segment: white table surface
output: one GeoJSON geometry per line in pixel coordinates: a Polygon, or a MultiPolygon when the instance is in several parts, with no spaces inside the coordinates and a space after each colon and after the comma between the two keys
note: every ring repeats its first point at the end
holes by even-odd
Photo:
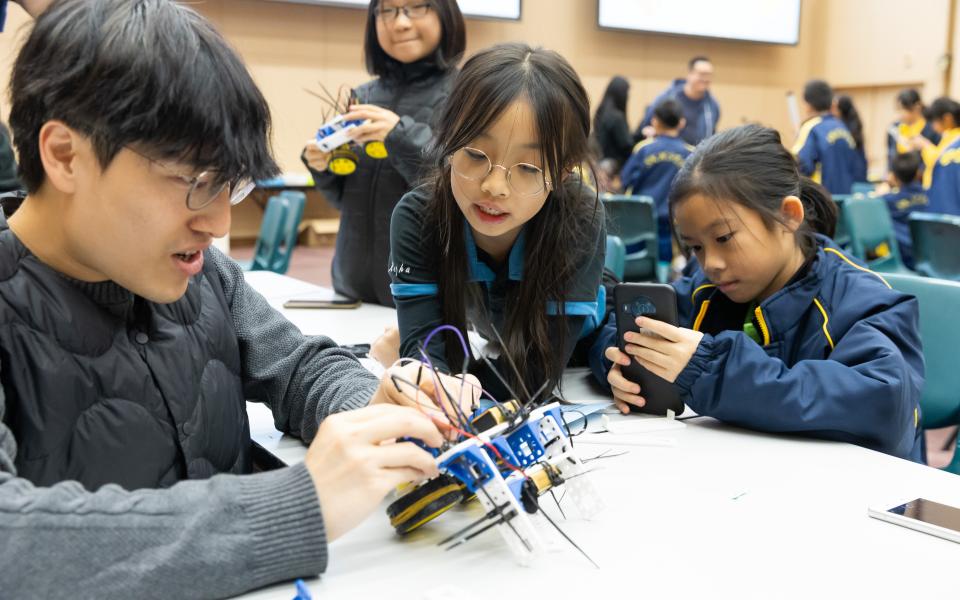
{"type": "MultiPolygon", "coordinates": [[[[450,511],[404,539],[395,535],[382,509],[330,546],[330,565],[322,578],[307,580],[315,598],[443,598],[449,600],[531,597],[544,598],[894,598],[901,600],[956,597],[959,584],[954,570],[960,562],[960,545],[867,517],[867,507],[921,496],[960,507],[960,477],[848,444],[755,433],[701,418],[688,421],[683,429],[648,434],[604,435],[576,446],[584,459],[610,449],[628,454],[591,462],[593,481],[608,507],[588,521],[574,515],[568,501],[563,504],[569,518],[563,521],[548,495],[541,500],[547,511],[602,568],[596,570],[540,519],[537,527],[550,549],[530,567],[517,567],[497,532],[489,532],[447,553],[435,544],[479,515],[477,503],[450,511]],[[671,448],[633,445],[650,435],[676,443],[671,448]]],[[[344,333],[343,343],[361,343],[359,336],[393,321],[392,310],[366,305],[357,311],[315,310],[307,317],[285,310],[305,333],[344,333]]],[[[275,432],[267,409],[250,405],[252,436],[288,462],[302,460],[304,446],[275,432]]],[[[250,273],[247,280],[282,305],[282,293],[296,293],[310,284],[250,273]]],[[[582,380],[582,373],[572,373],[566,388],[569,401],[591,401],[600,399],[582,380]]],[[[248,594],[249,599],[290,599],[295,588],[287,582],[248,594]]]]}
{"type": "Polygon", "coordinates": [[[283,303],[291,297],[326,291],[332,293],[329,289],[268,271],[245,272],[246,281],[264,296],[273,307],[283,312],[285,316],[305,333],[312,335],[326,335],[340,344],[350,344],[371,343],[380,335],[387,326],[396,326],[396,314],[394,309],[366,303],[357,309],[282,309],[283,303]]]}

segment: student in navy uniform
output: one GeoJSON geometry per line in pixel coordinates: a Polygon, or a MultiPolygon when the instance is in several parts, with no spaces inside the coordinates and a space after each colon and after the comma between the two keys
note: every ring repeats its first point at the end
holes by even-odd
{"type": "Polygon", "coordinates": [[[928,203],[925,212],[960,216],[960,137],[957,137],[950,145],[943,149],[932,166],[931,182],[927,193],[928,203]]]}
{"type": "MultiPolygon", "coordinates": [[[[399,322],[399,356],[417,358],[427,335],[440,324],[476,328],[500,357],[495,363],[520,398],[543,387],[549,394],[558,383],[579,339],[595,331],[606,306],[601,281],[605,247],[604,215],[596,191],[587,186],[575,172],[588,159],[590,126],[589,99],[575,71],[559,53],[513,42],[481,50],[465,63],[438,123],[432,181],[403,196],[394,213],[391,234],[391,272],[399,322]],[[497,343],[498,333],[506,347],[497,343]]],[[[436,336],[426,350],[440,369],[459,372],[465,358],[460,344],[450,335],[436,336]]],[[[476,362],[469,368],[496,398],[507,392],[493,375],[476,362]]]]}
{"type": "Polygon", "coordinates": [[[925,116],[925,109],[919,93],[916,89],[908,88],[900,92],[897,97],[897,107],[900,118],[891,127],[887,135],[888,161],[889,167],[892,171],[893,158],[898,154],[910,152],[915,150],[912,140],[918,137],[924,137],[936,146],[940,140],[940,134],[935,131],[932,124],[925,116]]]}
{"type": "Polygon", "coordinates": [[[919,152],[914,151],[896,155],[892,162],[892,174],[896,188],[883,196],[890,212],[901,256],[907,267],[913,268],[912,240],[909,228],[909,215],[915,211],[924,211],[929,201],[921,183],[922,169],[922,159],[919,152]]]}
{"type": "Polygon", "coordinates": [[[672,238],[669,214],[668,197],[671,183],[686,159],[694,149],[678,136],[685,123],[680,103],[673,99],[666,99],[654,108],[652,122],[656,135],[637,144],[621,173],[621,180],[626,194],[652,197],[657,209],[659,252],[659,260],[670,260],[672,256],[672,238]]]}
{"type": "Polygon", "coordinates": [[[805,85],[803,97],[808,118],[801,127],[792,151],[798,161],[801,174],[812,178],[815,182],[820,183],[833,194],[849,194],[855,181],[861,172],[861,161],[857,151],[856,142],[843,122],[832,114],[833,93],[828,83],[821,80],[812,80],[805,85]]]}
{"type": "Polygon", "coordinates": [[[698,147],[675,180],[670,199],[678,237],[693,255],[684,277],[673,283],[678,295],[680,328],[641,317],[636,324],[660,336],[626,334],[626,355],[616,348],[616,329],[611,319],[591,351],[594,372],[612,386],[616,405],[626,413],[629,404],[644,406],[643,390],[623,377],[621,368],[632,360],[676,385],[685,403],[698,413],[748,428],[850,442],[903,458],[920,461],[922,440],[918,414],[924,367],[918,328],[918,300],[893,290],[882,277],[856,264],[810,226],[817,222],[828,234],[836,222],[836,207],[821,187],[800,176],[777,131],[751,124],[720,133],[698,147]]]}
{"type": "Polygon", "coordinates": [[[686,142],[694,146],[716,132],[720,116],[719,104],[710,91],[714,73],[713,65],[709,58],[702,56],[696,56],[689,61],[687,77],[674,80],[669,88],[657,96],[647,110],[640,124],[637,139],[652,137],[655,133],[652,126],[653,110],[664,100],[672,98],[678,101],[682,106],[685,123],[679,134],[686,142]]]}
{"type": "Polygon", "coordinates": [[[849,131],[855,143],[855,149],[857,156],[856,170],[854,174],[854,182],[867,182],[867,172],[868,168],[866,154],[862,120],[850,96],[846,95],[837,95],[834,104],[834,115],[842,121],[849,131]]]}
{"type": "MultiPolygon", "coordinates": [[[[915,149],[920,151],[924,162],[923,185],[928,191],[932,187],[934,175],[940,171],[940,167],[950,165],[951,159],[941,160],[948,151],[960,137],[960,103],[948,97],[939,97],[932,102],[928,110],[930,121],[934,130],[940,135],[939,141],[935,144],[921,135],[910,140],[915,149]]],[[[938,193],[937,203],[948,198],[940,195],[950,190],[941,187],[938,193]]],[[[928,197],[933,203],[933,197],[928,193],[928,197]]],[[[953,200],[947,204],[953,204],[953,200]]]]}
{"type": "Polygon", "coordinates": [[[341,213],[332,270],[333,288],[341,294],[367,302],[390,306],[393,302],[386,271],[389,255],[389,234],[392,211],[402,195],[417,185],[422,172],[424,153],[433,136],[432,119],[447,98],[457,64],[465,49],[465,24],[456,0],[372,0],[369,4],[365,33],[364,52],[368,72],[377,78],[358,87],[356,93],[361,104],[353,105],[343,118],[368,121],[352,131],[353,140],[362,146],[369,142],[382,142],[387,151],[386,158],[372,158],[362,151],[358,153],[359,165],[354,173],[342,177],[328,171],[332,153],[323,152],[313,140],[307,144],[301,158],[310,171],[318,189],[341,213]]]}

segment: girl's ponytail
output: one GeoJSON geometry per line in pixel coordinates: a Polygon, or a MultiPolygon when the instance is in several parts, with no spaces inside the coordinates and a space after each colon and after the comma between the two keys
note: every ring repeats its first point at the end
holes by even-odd
{"type": "Polygon", "coordinates": [[[838,208],[827,189],[806,177],[800,177],[800,198],[803,204],[805,213],[805,224],[814,232],[833,238],[835,233],[838,220],[838,208]]]}

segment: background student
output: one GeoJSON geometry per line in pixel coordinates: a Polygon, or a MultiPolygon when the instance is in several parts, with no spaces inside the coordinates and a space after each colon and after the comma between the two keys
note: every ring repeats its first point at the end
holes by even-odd
{"type": "MultiPolygon", "coordinates": [[[[934,213],[960,216],[960,134],[953,141],[938,153],[932,165],[925,167],[930,170],[930,182],[927,192],[928,203],[925,210],[934,213]]],[[[943,137],[949,137],[951,129],[946,132],[943,137]]],[[[927,174],[925,170],[923,179],[927,181],[927,174]]],[[[932,150],[928,156],[933,156],[932,150]]],[[[947,117],[948,121],[954,117],[947,117]]],[[[960,132],[960,128],[955,131],[960,132]]]]}
{"type": "Polygon", "coordinates": [[[655,136],[637,144],[633,153],[625,165],[621,174],[621,180],[627,194],[652,197],[656,205],[658,226],[659,259],[669,261],[672,256],[672,230],[670,224],[668,197],[671,183],[694,148],[678,137],[684,125],[681,106],[676,100],[666,99],[654,108],[652,120],[655,136]]]}
{"type": "Polygon", "coordinates": [[[302,157],[318,188],[341,213],[332,270],[333,288],[343,295],[388,306],[394,305],[387,272],[391,213],[401,196],[415,186],[421,173],[424,151],[432,138],[432,118],[447,98],[455,68],[465,48],[465,24],[456,0],[373,0],[369,4],[364,49],[367,71],[378,78],[355,89],[360,103],[351,107],[345,118],[369,121],[354,130],[353,139],[361,145],[370,142],[384,142],[387,158],[373,158],[360,151],[357,171],[345,177],[328,172],[331,155],[320,150],[313,141],[308,143],[302,157]]]}
{"type": "Polygon", "coordinates": [[[892,169],[892,162],[895,155],[917,150],[912,139],[922,136],[934,144],[938,144],[941,136],[933,129],[932,125],[925,117],[925,109],[919,93],[916,89],[908,88],[900,92],[897,96],[896,103],[899,117],[897,121],[893,123],[887,133],[888,163],[890,169],[892,169]]]}
{"type": "Polygon", "coordinates": [[[694,257],[684,277],[673,283],[678,297],[680,328],[640,316],[638,326],[657,335],[625,333],[626,354],[618,350],[615,325],[608,324],[594,346],[594,372],[612,386],[615,401],[622,410],[645,403],[642,388],[624,378],[620,369],[633,360],[676,386],[686,404],[698,413],[757,430],[801,434],[853,443],[912,460],[921,461],[922,437],[919,425],[919,404],[924,366],[918,327],[917,299],[893,290],[880,276],[857,265],[835,248],[828,237],[813,232],[812,222],[829,232],[836,220],[836,207],[821,187],[800,176],[777,131],[750,124],[722,132],[699,146],[678,175],[669,198],[678,238],[694,257]]]}
{"type": "Polygon", "coordinates": [[[854,182],[864,182],[868,181],[867,172],[867,160],[865,150],[864,129],[860,115],[850,96],[846,95],[837,95],[834,102],[835,116],[841,120],[847,128],[854,141],[857,160],[855,167],[854,182]]]}
{"type": "Polygon", "coordinates": [[[616,164],[615,170],[619,170],[630,155],[635,141],[629,126],[626,114],[630,83],[622,76],[615,76],[609,83],[595,113],[593,127],[593,135],[600,151],[600,161],[611,158],[616,164]]]}
{"type": "Polygon", "coordinates": [[[824,80],[812,80],[805,85],[803,96],[806,119],[799,132],[792,151],[798,161],[800,173],[823,185],[830,192],[836,194],[849,194],[861,168],[856,142],[843,122],[832,114],[833,94],[831,87],[824,80]]]}
{"type": "MultiPolygon", "coordinates": [[[[555,52],[516,43],[499,45],[478,52],[466,62],[438,124],[431,182],[404,196],[394,212],[391,237],[391,271],[399,321],[399,356],[417,358],[431,331],[442,324],[475,329],[491,344],[485,349],[521,400],[542,387],[549,394],[557,384],[579,338],[595,330],[604,310],[601,280],[605,244],[604,215],[595,190],[587,186],[576,172],[589,158],[590,107],[584,87],[568,62],[555,52]]],[[[461,371],[465,352],[456,337],[445,333],[435,337],[425,349],[436,366],[456,372],[461,371]]],[[[481,362],[469,365],[486,389],[499,397],[508,392],[481,362]]]]}
{"type": "Polygon", "coordinates": [[[955,140],[960,139],[960,104],[948,97],[939,97],[931,105],[929,111],[930,122],[933,129],[940,137],[939,141],[935,143],[923,136],[917,136],[912,139],[913,148],[920,151],[924,162],[923,185],[926,190],[931,187],[937,163],[948,147],[952,145],[955,140]]]}
{"type": "Polygon", "coordinates": [[[913,212],[925,210],[928,204],[927,195],[921,184],[922,172],[922,160],[919,152],[914,151],[895,155],[891,165],[895,188],[883,196],[891,215],[895,233],[902,259],[907,267],[913,268],[912,240],[909,225],[909,217],[913,212]]]}

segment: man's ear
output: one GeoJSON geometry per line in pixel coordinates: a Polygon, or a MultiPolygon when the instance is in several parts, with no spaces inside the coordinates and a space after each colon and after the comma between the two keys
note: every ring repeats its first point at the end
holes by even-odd
{"type": "Polygon", "coordinates": [[[781,203],[780,211],[783,222],[791,231],[795,231],[799,229],[803,223],[805,216],[805,210],[802,202],[797,196],[786,196],[781,203]]]}
{"type": "Polygon", "coordinates": [[[76,173],[78,165],[78,152],[84,145],[89,149],[89,143],[74,130],[60,121],[53,120],[45,123],[41,128],[38,138],[39,154],[45,173],[45,180],[54,188],[63,193],[70,194],[76,192],[76,173]]]}

